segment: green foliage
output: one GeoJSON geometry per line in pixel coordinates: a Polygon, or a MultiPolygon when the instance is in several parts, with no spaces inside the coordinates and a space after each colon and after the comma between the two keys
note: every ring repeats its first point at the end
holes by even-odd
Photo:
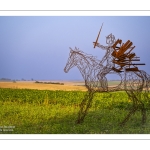
{"type": "MultiPolygon", "coordinates": [[[[82,99],[84,98],[85,92],[79,91],[57,91],[41,90],[19,89],[6,89],[0,88],[0,125],[0,130],[4,126],[16,126],[12,131],[0,131],[0,133],[5,134],[28,134],[26,133],[35,134],[77,134],[110,134],[125,133],[123,134],[132,133],[150,133],[150,129],[149,125],[150,121],[150,112],[147,108],[147,122],[144,127],[141,124],[141,112],[136,112],[127,123],[124,127],[119,127],[118,125],[125,117],[128,113],[133,103],[128,98],[125,92],[100,93],[96,93],[93,100],[92,106],[89,110],[89,112],[85,118],[84,123],[80,124],[75,124],[75,123],[82,99]]],[[[148,103],[144,103],[146,104],[148,109],[148,103]]]]}

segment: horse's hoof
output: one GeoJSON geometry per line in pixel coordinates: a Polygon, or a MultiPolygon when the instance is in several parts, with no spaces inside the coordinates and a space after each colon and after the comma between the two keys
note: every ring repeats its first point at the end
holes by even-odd
{"type": "Polygon", "coordinates": [[[76,124],[80,124],[83,123],[83,120],[78,120],[77,119],[76,124]]]}
{"type": "Polygon", "coordinates": [[[82,123],[78,120],[74,123],[78,124],[82,123]]]}

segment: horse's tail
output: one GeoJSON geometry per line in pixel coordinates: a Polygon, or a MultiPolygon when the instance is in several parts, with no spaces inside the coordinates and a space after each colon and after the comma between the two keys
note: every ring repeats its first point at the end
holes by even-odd
{"type": "Polygon", "coordinates": [[[147,88],[148,92],[150,89],[150,75],[144,71],[142,69],[141,71],[143,76],[144,82],[144,88],[147,88]]]}
{"type": "Polygon", "coordinates": [[[150,106],[150,75],[144,71],[142,70],[140,70],[142,73],[144,81],[143,92],[142,91],[144,98],[144,99],[150,106]]]}

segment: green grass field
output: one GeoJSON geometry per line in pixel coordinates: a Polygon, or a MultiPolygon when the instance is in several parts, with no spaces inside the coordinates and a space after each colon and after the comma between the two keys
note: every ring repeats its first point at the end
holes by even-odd
{"type": "Polygon", "coordinates": [[[141,125],[141,111],[135,113],[126,124],[124,127],[120,127],[119,123],[124,119],[132,105],[125,92],[101,93],[96,94],[93,100],[92,106],[89,110],[89,112],[85,118],[85,121],[81,124],[77,124],[75,123],[79,109],[79,105],[82,100],[84,96],[85,92],[79,91],[53,91],[45,90],[23,89],[14,89],[0,88],[0,133],[3,134],[150,134],[150,112],[148,104],[144,103],[147,105],[147,121],[145,125],[141,125]]]}

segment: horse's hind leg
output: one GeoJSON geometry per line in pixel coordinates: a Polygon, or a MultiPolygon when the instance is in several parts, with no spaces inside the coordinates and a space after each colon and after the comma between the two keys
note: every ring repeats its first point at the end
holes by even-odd
{"type": "Polygon", "coordinates": [[[125,118],[120,124],[120,126],[124,126],[127,121],[128,121],[131,116],[132,115],[136,112],[138,108],[137,107],[133,107],[125,118]]]}
{"type": "MultiPolygon", "coordinates": [[[[142,120],[142,124],[144,124],[145,123],[147,118],[146,115],[146,110],[145,106],[143,102],[141,102],[141,110],[142,120]]],[[[149,87],[148,87],[141,93],[144,100],[144,102],[145,100],[148,104],[150,100],[149,93],[149,87]]]]}
{"type": "Polygon", "coordinates": [[[76,122],[77,124],[78,122],[78,124],[83,122],[85,117],[87,113],[89,108],[90,108],[92,101],[94,93],[95,92],[88,91],[86,95],[85,95],[83,100],[82,101],[80,105],[80,109],[78,114],[78,118],[76,122]]]}
{"type": "Polygon", "coordinates": [[[120,124],[120,126],[124,126],[127,121],[128,121],[131,116],[132,115],[137,111],[138,107],[138,101],[136,97],[135,96],[131,97],[130,95],[130,99],[131,98],[133,102],[133,106],[129,113],[128,114],[125,118],[120,124]]]}
{"type": "MultiPolygon", "coordinates": [[[[142,123],[143,125],[146,121],[146,109],[144,103],[141,101],[140,100],[141,105],[140,106],[142,118],[142,123]]],[[[149,100],[147,91],[146,93],[142,93],[144,97],[144,100],[148,101],[149,100]]]]}
{"type": "Polygon", "coordinates": [[[133,96],[129,98],[131,98],[133,102],[133,106],[131,110],[124,120],[122,121],[120,125],[124,125],[129,119],[131,115],[135,113],[135,110],[136,112],[138,108],[139,109],[141,110],[142,119],[142,123],[143,125],[146,121],[146,109],[144,104],[141,100],[141,93],[142,95],[141,91],[139,94],[138,92],[138,97],[135,92],[134,95],[131,95],[133,96]]]}
{"type": "Polygon", "coordinates": [[[142,116],[142,124],[145,124],[146,120],[146,109],[143,103],[142,104],[141,112],[142,116]]]}

